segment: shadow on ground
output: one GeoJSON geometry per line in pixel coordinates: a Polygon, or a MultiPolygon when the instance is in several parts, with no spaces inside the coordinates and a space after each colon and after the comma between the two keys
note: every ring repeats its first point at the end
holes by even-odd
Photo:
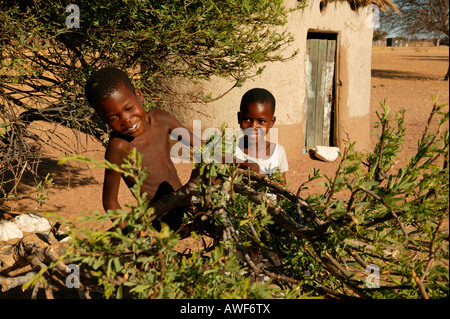
{"type": "Polygon", "coordinates": [[[394,70],[371,69],[371,75],[372,77],[381,78],[393,79],[412,80],[438,80],[438,78],[417,73],[394,70]]]}
{"type": "Polygon", "coordinates": [[[39,183],[44,181],[47,175],[52,179],[51,187],[56,189],[69,187],[73,188],[98,184],[98,182],[93,175],[85,173],[89,166],[85,163],[73,162],[67,163],[63,165],[58,165],[58,160],[52,158],[44,157],[40,159],[36,172],[27,169],[20,179],[20,183],[17,184],[17,179],[11,171],[6,171],[2,177],[3,181],[1,185],[2,191],[0,199],[0,221],[6,214],[11,215],[10,203],[15,202],[14,205],[22,209],[21,201],[28,200],[36,201],[36,193],[39,183]]]}

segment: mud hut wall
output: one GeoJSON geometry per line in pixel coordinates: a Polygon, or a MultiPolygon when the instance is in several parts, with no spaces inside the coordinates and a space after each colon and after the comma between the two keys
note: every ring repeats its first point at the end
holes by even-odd
{"type": "MultiPolygon", "coordinates": [[[[324,32],[337,34],[337,46],[335,88],[335,110],[337,118],[336,127],[336,146],[342,146],[342,141],[348,137],[357,143],[357,149],[366,149],[370,141],[369,113],[370,105],[371,52],[373,31],[370,21],[370,12],[364,7],[352,11],[348,2],[331,2],[321,11],[320,0],[311,0],[306,8],[291,13],[286,27],[296,39],[284,53],[287,56],[296,49],[300,52],[290,61],[268,63],[263,73],[255,79],[247,81],[243,86],[232,90],[223,97],[213,102],[197,103],[187,101],[165,106],[167,110],[180,119],[186,127],[193,128],[193,120],[200,121],[202,130],[211,127],[220,128],[224,121],[231,127],[238,127],[237,117],[241,96],[248,90],[255,87],[264,87],[273,93],[277,101],[276,112],[276,123],[274,127],[278,129],[278,142],[286,147],[288,159],[301,154],[303,145],[303,126],[305,98],[305,67],[307,38],[308,32],[324,32]]],[[[175,80],[172,85],[182,97],[190,93],[211,94],[216,97],[227,91],[234,84],[230,81],[218,77],[191,87],[175,80]]],[[[295,0],[288,0],[285,5],[292,8],[299,3],[295,0]]]]}

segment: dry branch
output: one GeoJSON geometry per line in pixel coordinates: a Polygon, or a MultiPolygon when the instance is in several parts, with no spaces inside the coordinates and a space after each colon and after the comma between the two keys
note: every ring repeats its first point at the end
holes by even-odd
{"type": "MultiPolygon", "coordinates": [[[[3,250],[0,254],[0,281],[3,292],[22,284],[33,278],[37,271],[44,269],[51,263],[57,261],[64,252],[65,242],[57,242],[49,243],[48,238],[41,234],[36,233],[26,235],[13,245],[3,250]],[[26,275],[20,275],[27,271],[26,275]]],[[[60,272],[65,272],[67,266],[63,262],[59,262],[55,265],[60,272]]]]}
{"type": "Polygon", "coordinates": [[[31,271],[24,275],[15,277],[4,277],[0,276],[0,280],[1,292],[5,292],[18,286],[20,286],[26,283],[32,279],[33,277],[37,275],[37,272],[31,271]]]}
{"type": "Polygon", "coordinates": [[[149,220],[151,222],[158,218],[163,216],[170,211],[183,206],[190,205],[193,196],[200,196],[201,194],[198,188],[198,184],[201,178],[197,171],[194,170],[191,175],[190,180],[186,184],[176,191],[165,195],[162,198],[151,205],[150,206],[149,213],[152,215],[149,220]]]}

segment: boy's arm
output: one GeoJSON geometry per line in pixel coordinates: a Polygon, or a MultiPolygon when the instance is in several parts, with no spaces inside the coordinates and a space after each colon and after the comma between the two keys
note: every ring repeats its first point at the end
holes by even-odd
{"type": "Polygon", "coordinates": [[[260,166],[256,163],[250,163],[247,161],[246,161],[242,163],[238,163],[234,162],[239,166],[237,167],[245,169],[249,168],[255,172],[258,173],[260,173],[260,166]]]}
{"type": "MultiPolygon", "coordinates": [[[[102,200],[105,211],[112,210],[116,210],[121,209],[118,199],[119,188],[121,180],[121,173],[115,171],[111,169],[107,169],[106,168],[104,178],[102,200]]],[[[110,162],[120,166],[123,162],[123,159],[126,154],[126,148],[127,144],[124,140],[116,139],[112,138],[109,143],[105,155],[105,159],[110,162]]],[[[118,224],[118,228],[124,229],[126,225],[125,221],[118,224]]]]}
{"type": "MultiPolygon", "coordinates": [[[[260,168],[258,164],[256,163],[250,163],[247,161],[243,163],[237,163],[240,168],[244,168],[245,169],[249,168],[254,171],[260,174],[265,174],[261,172],[260,173],[260,168]]],[[[281,174],[282,180],[278,183],[282,185],[282,186],[286,186],[287,185],[286,178],[286,173],[284,172],[282,173],[281,174]]]]}

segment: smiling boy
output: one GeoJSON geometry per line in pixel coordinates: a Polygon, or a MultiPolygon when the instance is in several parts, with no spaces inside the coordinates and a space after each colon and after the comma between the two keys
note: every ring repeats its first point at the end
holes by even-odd
{"type": "Polygon", "coordinates": [[[238,142],[235,153],[236,161],[241,167],[248,168],[262,174],[272,174],[279,169],[283,180],[281,185],[286,185],[286,171],[288,171],[288,164],[285,151],[283,146],[277,143],[272,143],[266,140],[266,135],[275,123],[276,119],[274,115],[276,102],[274,97],[268,90],[260,88],[255,88],[246,92],[241,99],[240,110],[237,115],[240,127],[243,131],[244,135],[238,142]]]}
{"type": "MultiPolygon", "coordinates": [[[[140,89],[134,87],[126,73],[116,68],[108,67],[99,70],[92,74],[86,84],[85,91],[86,97],[89,103],[97,112],[105,123],[110,127],[112,131],[105,154],[105,160],[120,166],[130,151],[134,148],[143,155],[141,165],[151,172],[144,182],[141,189],[142,193],[146,192],[148,200],[157,201],[163,194],[179,189],[182,185],[170,156],[170,152],[168,140],[168,136],[175,128],[184,128],[181,123],[167,112],[160,110],[151,110],[146,113],[143,107],[144,98],[140,89]]],[[[102,200],[105,211],[121,209],[118,199],[120,181],[122,177],[129,188],[135,184],[131,179],[111,169],[105,169],[102,200]]],[[[176,228],[181,222],[181,217],[174,216],[170,213],[162,217],[172,228],[176,228]]],[[[187,144],[193,145],[194,137],[189,131],[190,141],[183,141],[187,144]]],[[[125,223],[117,225],[122,229],[126,228],[125,223]]]]}

